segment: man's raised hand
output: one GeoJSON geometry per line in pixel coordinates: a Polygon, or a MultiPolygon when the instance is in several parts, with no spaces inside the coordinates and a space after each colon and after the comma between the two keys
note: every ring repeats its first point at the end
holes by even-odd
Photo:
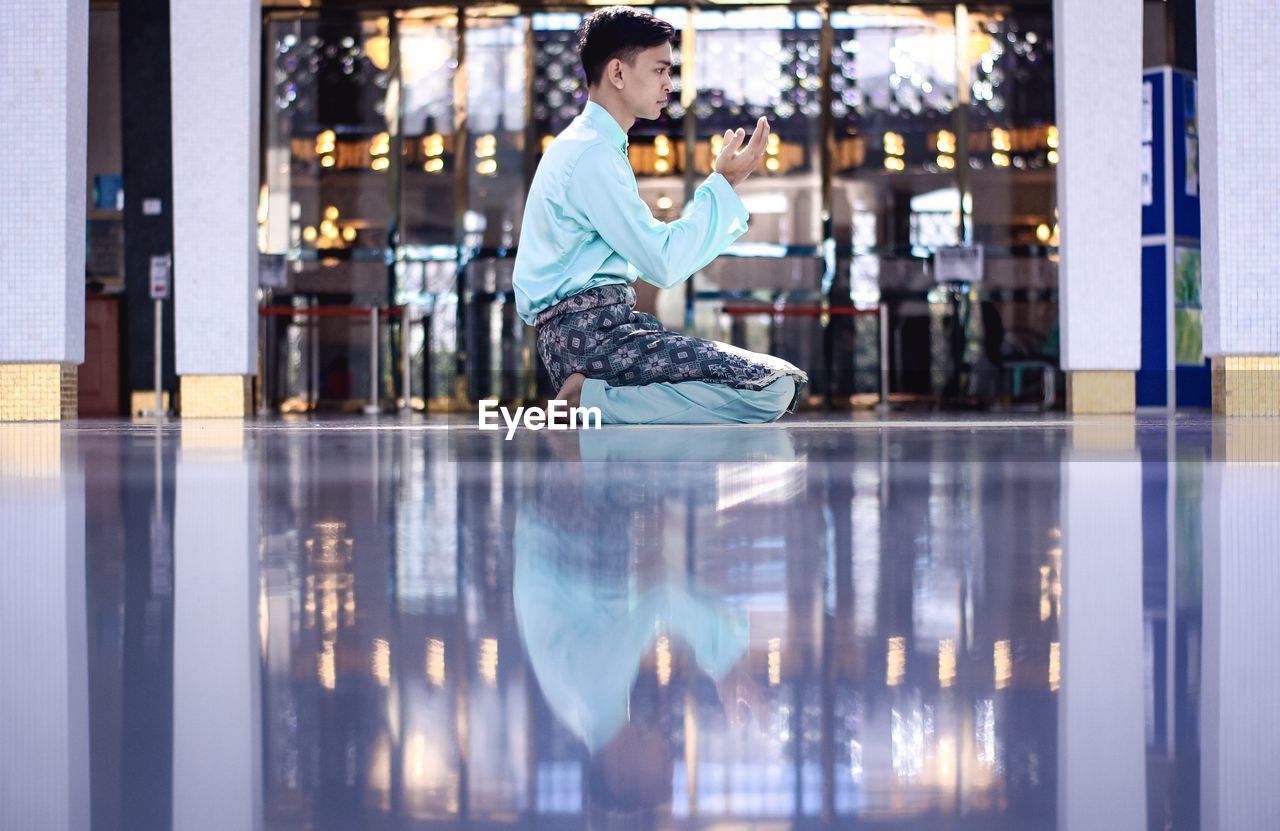
{"type": "Polygon", "coordinates": [[[721,151],[715,160],[714,171],[722,174],[732,185],[736,186],[746,179],[757,167],[764,155],[770,131],[767,119],[762,115],[757,122],[755,131],[746,146],[742,147],[746,132],[741,128],[725,132],[721,151]]]}

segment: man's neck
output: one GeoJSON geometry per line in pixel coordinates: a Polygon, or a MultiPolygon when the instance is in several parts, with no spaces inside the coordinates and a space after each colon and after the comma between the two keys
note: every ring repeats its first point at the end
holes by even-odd
{"type": "Polygon", "coordinates": [[[619,102],[609,102],[599,97],[589,94],[588,100],[595,103],[602,108],[606,109],[615,120],[621,127],[624,133],[628,133],[635,120],[635,116],[626,111],[623,105],[619,102]]]}

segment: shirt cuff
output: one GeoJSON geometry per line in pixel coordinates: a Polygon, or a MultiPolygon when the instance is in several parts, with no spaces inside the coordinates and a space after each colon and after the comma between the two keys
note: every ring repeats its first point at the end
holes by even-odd
{"type": "Polygon", "coordinates": [[[712,172],[703,183],[709,188],[717,200],[731,217],[737,220],[745,232],[750,215],[735,189],[720,172],[712,172]]]}

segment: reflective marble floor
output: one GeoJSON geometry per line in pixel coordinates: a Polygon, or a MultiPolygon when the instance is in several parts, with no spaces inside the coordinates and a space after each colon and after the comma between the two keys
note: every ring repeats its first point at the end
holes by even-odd
{"type": "Polygon", "coordinates": [[[599,431],[502,435],[435,420],[107,423],[0,426],[0,830],[580,828],[1280,829],[1280,651],[1280,421],[1136,418],[801,420],[763,427],[609,428],[599,431]]]}

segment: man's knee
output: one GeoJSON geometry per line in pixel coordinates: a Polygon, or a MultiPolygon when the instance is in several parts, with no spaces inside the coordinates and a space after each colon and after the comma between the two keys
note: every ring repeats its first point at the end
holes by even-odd
{"type": "Polygon", "coordinates": [[[783,376],[770,384],[760,392],[768,393],[764,403],[772,415],[769,421],[776,420],[788,411],[795,397],[796,387],[794,379],[789,376],[783,376]]]}
{"type": "Polygon", "coordinates": [[[795,396],[796,388],[794,380],[788,376],[783,376],[760,390],[742,391],[741,398],[750,408],[748,416],[742,421],[758,423],[766,423],[775,421],[788,411],[795,396]]]}

